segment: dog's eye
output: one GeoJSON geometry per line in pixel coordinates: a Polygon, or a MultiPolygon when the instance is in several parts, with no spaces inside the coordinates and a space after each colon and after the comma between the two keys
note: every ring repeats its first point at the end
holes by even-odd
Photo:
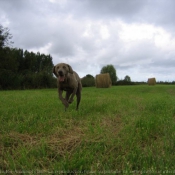
{"type": "Polygon", "coordinates": [[[64,67],[63,65],[63,69],[66,69],[65,65],[64,67]]]}
{"type": "Polygon", "coordinates": [[[57,69],[59,69],[59,66],[57,66],[57,69]]]}

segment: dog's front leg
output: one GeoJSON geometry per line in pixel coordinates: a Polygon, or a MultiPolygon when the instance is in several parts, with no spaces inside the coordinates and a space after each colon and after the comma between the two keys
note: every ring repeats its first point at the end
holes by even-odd
{"type": "Polygon", "coordinates": [[[75,88],[74,88],[71,96],[68,102],[71,103],[73,102],[73,99],[77,91],[78,87],[77,87],[75,88]]]}
{"type": "Polygon", "coordinates": [[[72,92],[71,91],[67,91],[66,94],[65,98],[68,103],[70,96],[72,92]]]}
{"type": "Polygon", "coordinates": [[[59,99],[61,100],[65,107],[66,109],[69,105],[69,103],[63,98],[62,93],[63,95],[63,89],[62,91],[59,87],[59,99]]]}

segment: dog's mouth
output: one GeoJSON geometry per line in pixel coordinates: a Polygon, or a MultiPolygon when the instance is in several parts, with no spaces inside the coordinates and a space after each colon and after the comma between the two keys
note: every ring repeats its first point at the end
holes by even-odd
{"type": "Polygon", "coordinates": [[[64,82],[65,80],[65,76],[63,72],[64,71],[59,70],[58,73],[58,78],[60,82],[64,82]]]}
{"type": "Polygon", "coordinates": [[[65,80],[65,76],[63,75],[64,76],[59,76],[59,81],[62,82],[65,80]]]}

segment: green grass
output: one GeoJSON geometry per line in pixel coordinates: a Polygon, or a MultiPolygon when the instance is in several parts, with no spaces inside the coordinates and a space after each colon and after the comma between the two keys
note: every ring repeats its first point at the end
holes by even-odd
{"type": "Polygon", "coordinates": [[[157,173],[174,172],[175,168],[175,86],[168,85],[168,86],[157,85],[155,86],[118,86],[107,89],[83,88],[82,95],[82,99],[79,111],[75,111],[76,103],[71,104],[66,112],[58,97],[56,89],[42,90],[8,91],[0,91],[0,172],[6,172],[13,174],[18,171],[35,174],[40,173],[49,173],[55,174],[59,172],[80,172],[100,174],[105,172],[109,174],[114,174],[114,172],[133,173],[137,174],[142,173],[157,173]]]}

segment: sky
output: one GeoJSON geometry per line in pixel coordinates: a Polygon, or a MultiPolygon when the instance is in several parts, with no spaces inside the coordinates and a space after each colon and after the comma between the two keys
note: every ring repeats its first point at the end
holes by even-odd
{"type": "Polygon", "coordinates": [[[54,65],[63,62],[72,66],[73,70],[77,72],[81,78],[89,74],[95,76],[100,73],[102,67],[107,65],[112,64],[116,70],[117,76],[119,80],[124,79],[126,75],[130,76],[132,81],[147,81],[148,78],[155,77],[157,81],[175,81],[175,0],[0,0],[0,24],[4,27],[8,27],[12,35],[13,47],[19,48],[37,53],[38,52],[52,55],[54,65]]]}

